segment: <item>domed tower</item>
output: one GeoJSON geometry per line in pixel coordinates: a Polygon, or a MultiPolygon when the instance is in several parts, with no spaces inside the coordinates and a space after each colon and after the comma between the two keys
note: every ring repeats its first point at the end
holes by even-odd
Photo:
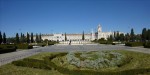
{"type": "Polygon", "coordinates": [[[102,28],[100,24],[98,26],[98,33],[101,32],[102,32],[102,28]]]}
{"type": "Polygon", "coordinates": [[[98,26],[98,38],[97,39],[103,38],[102,37],[102,28],[100,24],[98,26]]]}

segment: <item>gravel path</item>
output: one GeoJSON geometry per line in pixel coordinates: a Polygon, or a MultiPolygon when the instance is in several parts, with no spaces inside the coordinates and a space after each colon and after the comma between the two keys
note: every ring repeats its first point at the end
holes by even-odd
{"type": "Polygon", "coordinates": [[[97,50],[95,51],[108,50],[126,50],[139,52],[146,53],[150,54],[150,49],[146,48],[138,47],[128,47],[120,45],[100,45],[102,44],[98,45],[94,44],[95,45],[56,45],[44,47],[36,48],[28,50],[18,51],[9,53],[1,54],[0,55],[0,66],[11,62],[17,60],[22,59],[28,57],[32,55],[34,55],[41,52],[59,52],[74,51],[91,51],[95,50],[93,51],[97,50]]]}

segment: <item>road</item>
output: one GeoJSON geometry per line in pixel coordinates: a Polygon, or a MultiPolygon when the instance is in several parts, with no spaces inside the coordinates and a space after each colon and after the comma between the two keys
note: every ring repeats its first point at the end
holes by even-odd
{"type": "Polygon", "coordinates": [[[0,66],[11,62],[17,60],[22,59],[28,57],[32,55],[34,55],[41,52],[60,52],[75,51],[94,51],[109,50],[126,50],[139,52],[146,53],[150,54],[150,49],[146,48],[138,47],[130,47],[119,45],[106,45],[98,44],[100,45],[93,44],[95,45],[56,45],[44,47],[37,48],[26,50],[18,51],[9,53],[1,54],[0,55],[0,66]]]}

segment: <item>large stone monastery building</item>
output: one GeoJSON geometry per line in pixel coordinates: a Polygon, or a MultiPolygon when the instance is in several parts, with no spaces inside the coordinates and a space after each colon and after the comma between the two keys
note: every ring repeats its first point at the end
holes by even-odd
{"type": "MultiPolygon", "coordinates": [[[[84,33],[85,42],[86,41],[91,41],[97,39],[105,38],[106,40],[111,34],[113,37],[114,33],[114,32],[109,31],[111,32],[102,32],[102,28],[100,24],[99,24],[96,32],[95,33],[92,29],[91,33],[84,33]]],[[[42,36],[42,40],[49,39],[47,40],[60,41],[65,41],[65,34],[42,34],[41,38],[42,36]]],[[[67,40],[68,41],[82,41],[82,35],[84,34],[80,33],[82,34],[66,34],[67,40]]]]}

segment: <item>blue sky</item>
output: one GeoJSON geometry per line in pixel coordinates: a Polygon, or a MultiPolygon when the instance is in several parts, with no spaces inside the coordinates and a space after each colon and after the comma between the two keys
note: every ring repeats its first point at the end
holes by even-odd
{"type": "Polygon", "coordinates": [[[96,29],[98,24],[101,24],[102,28],[103,31],[106,32],[111,30],[112,31],[130,32],[131,28],[134,28],[135,33],[141,33],[142,29],[145,28],[150,28],[150,0],[0,0],[0,30],[1,32],[5,32],[8,37],[13,36],[18,32],[19,33],[33,32],[34,34],[37,33],[42,33],[46,34],[53,33],[82,33],[84,30],[86,34],[87,32],[88,34],[91,30],[91,29],[95,30],[96,29]]]}

